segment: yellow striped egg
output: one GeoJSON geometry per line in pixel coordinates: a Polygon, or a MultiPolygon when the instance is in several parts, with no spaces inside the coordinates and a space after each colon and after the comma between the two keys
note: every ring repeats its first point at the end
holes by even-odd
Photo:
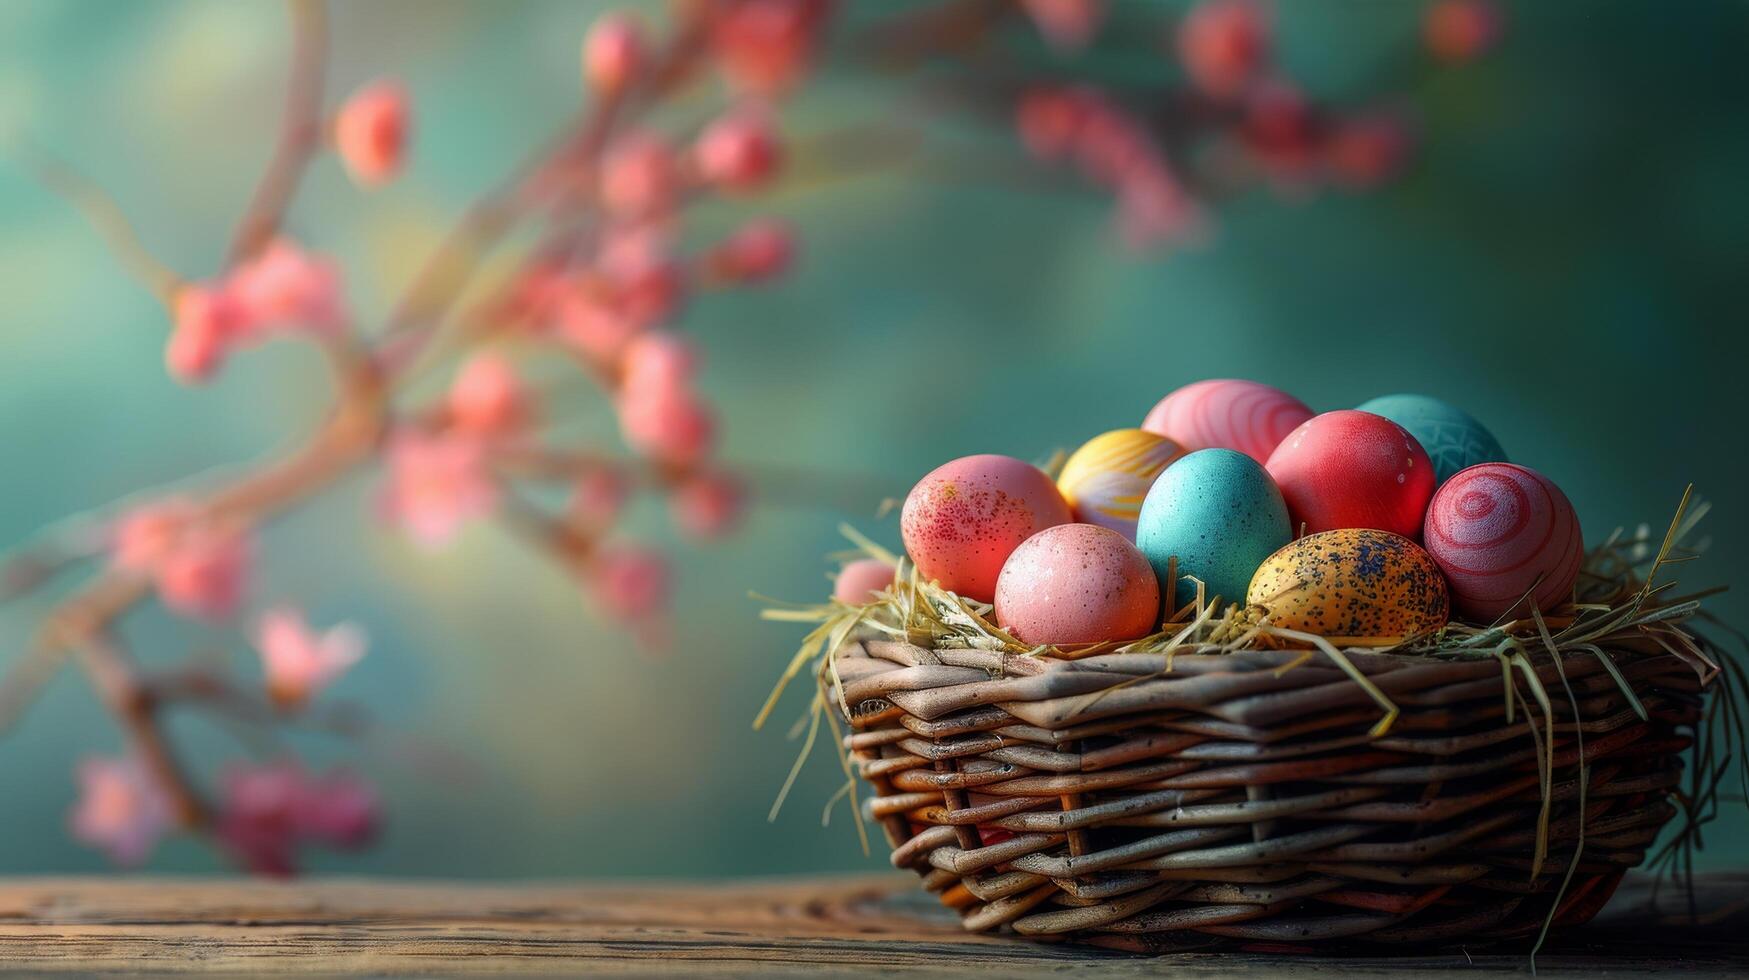
{"type": "Polygon", "coordinates": [[[1448,622],[1448,588],[1431,556],[1411,540],[1389,532],[1370,529],[1337,529],[1305,536],[1286,545],[1264,561],[1252,578],[1247,595],[1248,605],[1268,610],[1268,625],[1318,635],[1338,646],[1386,646],[1439,630],[1448,622]]]}
{"type": "Polygon", "coordinates": [[[1119,429],[1102,434],[1087,442],[1068,458],[1057,480],[1058,489],[1073,510],[1077,521],[1101,526],[1117,532],[1134,541],[1141,506],[1151,485],[1170,463],[1184,454],[1186,450],[1170,438],[1138,429],[1119,429]]]}

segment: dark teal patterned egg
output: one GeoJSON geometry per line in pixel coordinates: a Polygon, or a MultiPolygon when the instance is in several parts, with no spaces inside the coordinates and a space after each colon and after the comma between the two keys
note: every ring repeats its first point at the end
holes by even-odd
{"type": "Polygon", "coordinates": [[[1356,407],[1362,411],[1385,417],[1406,429],[1424,448],[1434,465],[1436,481],[1441,484],[1458,471],[1484,462],[1507,462],[1507,456],[1498,441],[1480,422],[1463,410],[1436,398],[1415,394],[1394,394],[1375,398],[1356,407]]]}

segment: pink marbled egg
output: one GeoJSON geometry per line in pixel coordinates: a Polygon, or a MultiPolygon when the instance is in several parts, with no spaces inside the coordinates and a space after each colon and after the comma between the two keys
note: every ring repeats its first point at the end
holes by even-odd
{"type": "Polygon", "coordinates": [[[944,464],[926,475],[908,494],[901,513],[901,533],[907,551],[921,575],[962,596],[981,602],[992,602],[1003,564],[1021,543],[1041,530],[1071,521],[1071,510],[1050,478],[1035,466],[1011,457],[987,454],[964,457],[944,464]]]}
{"type": "Polygon", "coordinates": [[[1122,534],[1092,524],[1064,524],[1039,531],[1016,548],[1001,570],[995,593],[995,614],[998,624],[1022,642],[1033,644],[1072,645],[1136,639],[1153,631],[1159,616],[1159,588],[1148,559],[1122,534]]]}
{"type": "Polygon", "coordinates": [[[841,569],[835,579],[833,597],[842,602],[853,605],[862,605],[873,601],[875,592],[887,589],[893,585],[896,572],[894,565],[881,559],[871,557],[850,562],[841,569]]]}
{"type": "Polygon", "coordinates": [[[1246,380],[1221,379],[1196,382],[1169,393],[1149,412],[1141,426],[1144,430],[1168,437],[1190,451],[1211,448],[1236,449],[1262,464],[1289,433],[1314,415],[1311,409],[1292,395],[1267,385],[1246,380]]]}
{"type": "Polygon", "coordinates": [[[1510,463],[1484,463],[1460,470],[1441,486],[1429,505],[1424,528],[1424,544],[1448,580],[1453,606],[1467,619],[1479,623],[1530,616],[1527,594],[1544,613],[1569,601],[1584,555],[1583,537],[1576,512],[1562,491],[1551,480],[1528,468],[1510,463]]]}

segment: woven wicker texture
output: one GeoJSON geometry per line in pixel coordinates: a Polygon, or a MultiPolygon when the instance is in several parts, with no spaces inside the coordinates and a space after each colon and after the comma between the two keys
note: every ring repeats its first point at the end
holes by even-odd
{"type": "Polygon", "coordinates": [[[1372,737],[1380,712],[1374,698],[1334,664],[1307,651],[1246,650],[1227,653],[1111,653],[1077,658],[960,648],[936,649],[871,634],[844,644],[819,677],[824,701],[850,710],[846,748],[874,794],[864,809],[888,834],[896,866],[913,869],[967,927],[1152,950],[1230,943],[1303,943],[1339,940],[1402,944],[1512,937],[1591,918],[1677,810],[1670,800],[1703,710],[1703,680],[1690,662],[1630,637],[1511,668],[1496,659],[1348,651],[1347,658],[1402,711],[1387,733],[1372,737]],[[1530,695],[1532,669],[1548,701],[1530,695]]]}

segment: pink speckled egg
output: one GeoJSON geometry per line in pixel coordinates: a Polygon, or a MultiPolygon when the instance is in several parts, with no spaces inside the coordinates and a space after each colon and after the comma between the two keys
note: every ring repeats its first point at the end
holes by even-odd
{"type": "Polygon", "coordinates": [[[833,595],[835,599],[850,605],[864,605],[874,600],[874,593],[892,587],[897,569],[889,562],[876,558],[864,558],[846,564],[839,572],[835,580],[833,595]]]}
{"type": "Polygon", "coordinates": [[[1421,445],[1404,428],[1378,415],[1356,410],[1339,410],[1318,415],[1296,428],[1268,458],[1265,467],[1280,489],[1296,534],[1302,526],[1307,535],[1335,529],[1363,528],[1381,530],[1416,539],[1436,482],[1434,467],[1421,445]]]}
{"type": "Polygon", "coordinates": [[[1246,380],[1222,379],[1201,381],[1180,388],[1167,395],[1147,414],[1141,429],[1171,438],[1190,452],[1214,447],[1238,450],[1262,464],[1288,434],[1314,415],[1310,408],[1291,395],[1270,386],[1246,380]]]}
{"type": "Polygon", "coordinates": [[[901,513],[901,533],[907,551],[921,575],[962,596],[981,602],[992,602],[1003,564],[1021,543],[1041,530],[1071,521],[1071,510],[1049,477],[1033,465],[1011,457],[987,454],[963,457],[940,466],[921,479],[908,494],[901,513]]]}
{"type": "Polygon", "coordinates": [[[1528,468],[1508,463],[1484,463],[1460,470],[1441,486],[1429,506],[1424,528],[1425,546],[1448,579],[1453,604],[1466,619],[1487,625],[1506,617],[1529,618],[1528,596],[1545,613],[1569,601],[1584,555],[1583,539],[1576,512],[1565,495],[1551,480],[1528,468]]]}
{"type": "Polygon", "coordinates": [[[995,614],[998,624],[1024,643],[1062,646],[1128,640],[1147,635],[1155,629],[1159,610],[1159,588],[1148,559],[1128,540],[1116,532],[1092,524],[1063,524],[1038,532],[1017,547],[1002,568],[995,592],[995,614]]]}

